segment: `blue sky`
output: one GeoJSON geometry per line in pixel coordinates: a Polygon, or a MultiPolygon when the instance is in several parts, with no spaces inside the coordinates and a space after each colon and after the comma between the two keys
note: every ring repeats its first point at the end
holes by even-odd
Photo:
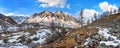
{"type": "Polygon", "coordinates": [[[81,9],[85,9],[89,11],[93,11],[93,10],[99,13],[106,11],[108,10],[106,9],[105,11],[104,7],[107,8],[112,8],[113,6],[113,9],[118,9],[116,8],[120,7],[120,0],[0,0],[0,13],[5,14],[20,15],[31,15],[37,12],[41,12],[45,10],[52,11],[52,12],[55,11],[59,10],[65,12],[67,12],[72,15],[76,17],[77,17],[77,15],[81,9]],[[105,2],[108,4],[108,5],[104,6],[105,2]],[[101,6],[100,8],[100,3],[103,3],[101,6]],[[109,7],[110,5],[112,7],[109,7]],[[109,6],[107,7],[105,6],[109,6]]]}

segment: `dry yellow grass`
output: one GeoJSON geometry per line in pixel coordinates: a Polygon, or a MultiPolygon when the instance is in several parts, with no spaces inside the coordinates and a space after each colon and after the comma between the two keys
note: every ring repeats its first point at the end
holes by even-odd
{"type": "Polygon", "coordinates": [[[90,28],[85,27],[81,28],[72,30],[69,34],[67,34],[63,37],[64,38],[56,42],[49,44],[44,47],[48,48],[46,47],[59,48],[74,48],[76,46],[76,42],[80,48],[83,48],[83,46],[82,46],[85,40],[88,36],[88,34],[89,34],[93,35],[97,33],[98,30],[95,28],[90,28]],[[81,35],[77,37],[76,36],[76,35],[81,35]]]}
{"type": "Polygon", "coordinates": [[[73,38],[66,38],[66,39],[59,42],[53,45],[54,48],[71,48],[75,46],[74,43],[75,43],[75,39],[73,38]]]}

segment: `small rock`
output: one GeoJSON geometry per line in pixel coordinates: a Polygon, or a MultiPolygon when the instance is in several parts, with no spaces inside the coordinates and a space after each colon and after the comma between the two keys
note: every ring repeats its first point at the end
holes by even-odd
{"type": "Polygon", "coordinates": [[[110,37],[108,39],[109,41],[113,41],[114,39],[110,37]]]}

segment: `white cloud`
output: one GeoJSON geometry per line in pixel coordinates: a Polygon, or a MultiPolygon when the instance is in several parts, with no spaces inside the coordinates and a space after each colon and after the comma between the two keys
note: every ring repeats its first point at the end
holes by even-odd
{"type": "MultiPolygon", "coordinates": [[[[84,9],[83,12],[84,21],[86,24],[89,19],[91,23],[91,19],[93,19],[96,12],[96,16],[97,14],[98,16],[99,12],[93,9],[84,9]]],[[[80,12],[75,13],[78,15],[80,12]]]]}
{"type": "Polygon", "coordinates": [[[9,13],[4,15],[8,16],[13,16],[15,14],[13,13],[9,13]]]}
{"type": "Polygon", "coordinates": [[[95,13],[98,14],[98,12],[92,9],[84,9],[83,12],[83,16],[87,18],[93,17],[95,13]]]}
{"type": "Polygon", "coordinates": [[[41,7],[45,7],[43,8],[48,7],[55,7],[66,8],[64,7],[71,8],[69,7],[71,6],[66,4],[67,0],[39,0],[37,1],[41,3],[40,6],[41,7]]]}
{"type": "Polygon", "coordinates": [[[104,12],[109,11],[112,9],[113,10],[117,10],[119,8],[115,5],[108,4],[108,2],[103,2],[99,4],[100,9],[104,12]]]}
{"type": "Polygon", "coordinates": [[[21,14],[15,14],[11,12],[12,13],[6,13],[5,16],[29,16],[31,15],[21,14]]]}

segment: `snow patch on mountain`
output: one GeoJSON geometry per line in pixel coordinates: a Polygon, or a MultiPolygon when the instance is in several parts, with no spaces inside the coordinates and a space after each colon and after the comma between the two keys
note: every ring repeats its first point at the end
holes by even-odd
{"type": "Polygon", "coordinates": [[[28,17],[22,16],[10,16],[14,21],[15,19],[15,23],[16,22],[19,24],[23,23],[28,17]]]}
{"type": "Polygon", "coordinates": [[[59,11],[57,12],[52,13],[54,12],[44,11],[40,13],[36,13],[34,14],[25,21],[25,23],[36,23],[49,22],[47,23],[52,22],[53,22],[57,24],[65,24],[69,26],[78,26],[78,24],[75,18],[65,13],[59,11]]]}

